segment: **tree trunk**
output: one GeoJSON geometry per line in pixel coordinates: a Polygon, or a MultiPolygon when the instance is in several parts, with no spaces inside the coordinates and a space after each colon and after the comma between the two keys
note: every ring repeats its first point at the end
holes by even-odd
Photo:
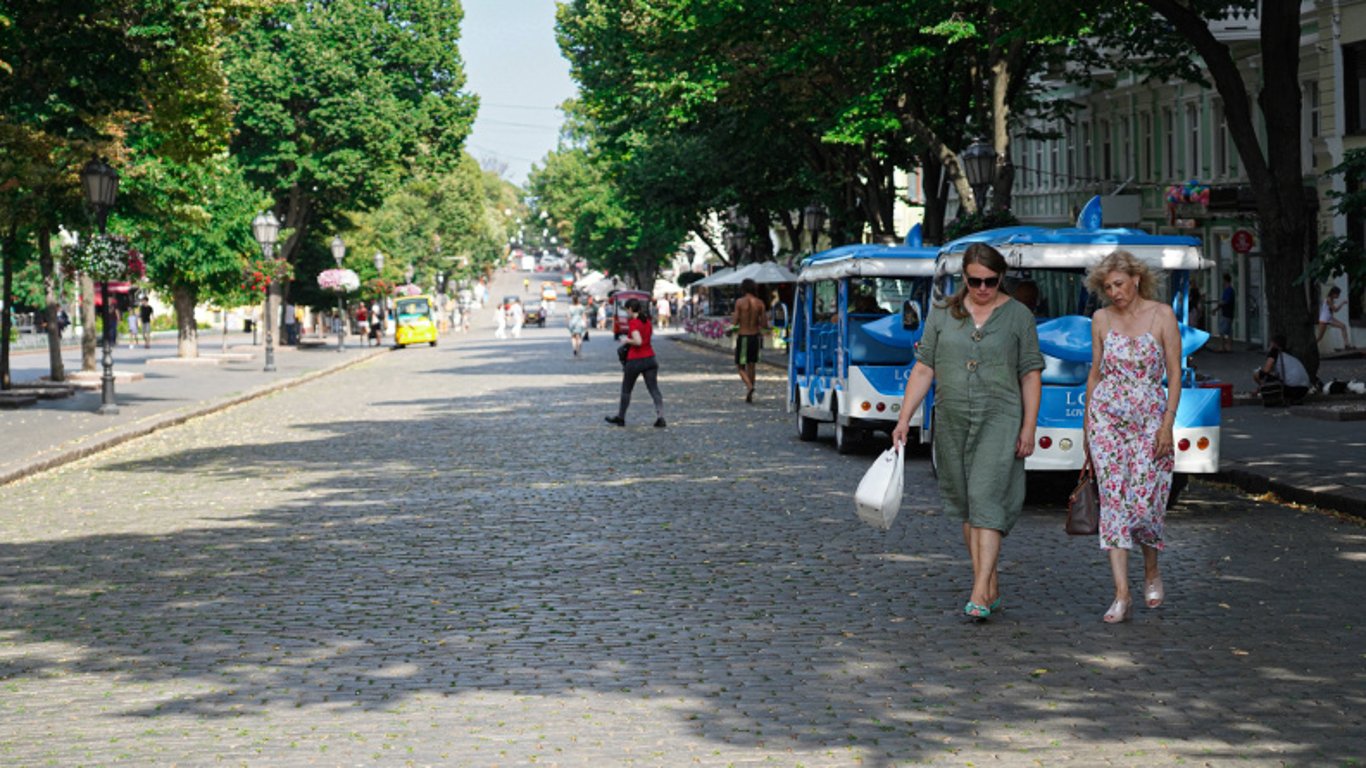
{"type": "Polygon", "coordinates": [[[178,285],[173,290],[173,303],[178,333],[178,345],[177,356],[181,358],[198,358],[198,336],[194,313],[197,302],[196,290],[192,286],[178,285]]]}
{"type": "Polygon", "coordinates": [[[94,372],[96,368],[96,355],[98,340],[96,325],[95,290],[93,280],[83,273],[79,279],[81,301],[80,308],[82,327],[81,352],[82,360],[81,371],[86,372],[94,372]]]}
{"type": "Polygon", "coordinates": [[[1266,306],[1271,334],[1283,336],[1312,376],[1317,374],[1320,358],[1312,335],[1316,310],[1297,281],[1302,275],[1312,227],[1310,210],[1306,207],[1301,161],[1300,126],[1302,103],[1298,77],[1299,65],[1300,14],[1298,2],[1268,2],[1260,5],[1260,47],[1263,84],[1257,98],[1265,125],[1265,155],[1259,139],[1248,89],[1228,47],[1214,38],[1206,19],[1189,5],[1178,0],[1144,0],[1191,43],[1204,62],[1224,105],[1229,132],[1256,197],[1264,248],[1266,306]]]}
{"type": "Polygon", "coordinates": [[[924,218],[922,224],[922,239],[925,244],[944,244],[945,220],[948,193],[947,176],[946,171],[937,161],[935,154],[929,149],[920,154],[922,174],[922,191],[925,201],[924,218]]]}
{"type": "Polygon", "coordinates": [[[51,250],[50,233],[45,227],[38,230],[39,261],[44,287],[46,328],[48,339],[50,379],[55,382],[65,381],[64,366],[62,356],[62,329],[59,323],[58,314],[60,307],[60,294],[51,250]]]}

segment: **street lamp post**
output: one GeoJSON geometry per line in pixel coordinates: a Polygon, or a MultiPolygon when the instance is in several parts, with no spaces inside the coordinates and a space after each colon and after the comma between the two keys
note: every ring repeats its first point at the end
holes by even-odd
{"type": "Polygon", "coordinates": [[[960,156],[964,174],[973,191],[978,213],[984,213],[987,207],[986,196],[994,178],[997,154],[993,147],[981,138],[973,142],[960,156]]]}
{"type": "Polygon", "coordinates": [[[803,226],[810,233],[812,254],[819,249],[818,245],[820,234],[824,227],[827,217],[826,209],[818,203],[812,202],[803,211],[803,226]]]}
{"type": "MultiPolygon", "coordinates": [[[[344,346],[344,333],[347,320],[343,307],[343,293],[338,290],[338,319],[337,331],[338,339],[337,352],[342,353],[344,346]]],[[[346,250],[345,242],[337,235],[331,240],[330,250],[338,269],[341,269],[346,250]]]]}
{"type": "MultiPolygon", "coordinates": [[[[116,200],[119,176],[113,168],[97,158],[87,163],[80,172],[80,176],[85,199],[94,212],[99,232],[103,236],[106,230],[107,217],[116,200]]],[[[115,385],[112,353],[114,328],[110,316],[110,306],[107,280],[101,280],[101,295],[104,330],[103,337],[102,364],[103,368],[101,405],[96,412],[102,415],[117,415],[119,410],[115,400],[115,385]]]]}
{"type": "Polygon", "coordinates": [[[271,271],[267,273],[264,321],[265,339],[265,361],[263,371],[268,372],[276,371],[274,358],[273,327],[275,325],[273,295],[274,290],[273,267],[269,262],[274,259],[274,251],[280,227],[280,222],[271,210],[259,213],[252,221],[252,228],[254,236],[261,248],[264,257],[268,262],[267,266],[271,271]]]}
{"type": "MultiPolygon", "coordinates": [[[[381,293],[380,300],[380,333],[381,337],[387,329],[387,296],[381,293]]],[[[385,258],[382,252],[378,251],[374,254],[373,262],[377,272],[378,277],[382,280],[382,274],[385,258]]],[[[382,344],[382,337],[379,342],[382,344]]]]}

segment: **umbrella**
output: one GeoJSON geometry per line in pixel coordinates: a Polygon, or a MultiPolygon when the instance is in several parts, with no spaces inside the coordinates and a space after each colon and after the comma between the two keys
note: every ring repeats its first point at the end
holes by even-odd
{"type": "Polygon", "coordinates": [[[662,278],[656,280],[653,287],[653,296],[656,298],[678,294],[682,289],[676,282],[662,278]]]}
{"type": "Polygon", "coordinates": [[[752,279],[759,284],[788,283],[796,282],[798,276],[775,262],[758,262],[746,266],[732,275],[735,283],[741,283],[745,278],[752,279]]]}
{"type": "Polygon", "coordinates": [[[690,285],[694,288],[701,287],[711,287],[717,285],[722,285],[731,284],[725,281],[729,276],[735,272],[734,268],[727,267],[716,271],[711,275],[690,285]]]}

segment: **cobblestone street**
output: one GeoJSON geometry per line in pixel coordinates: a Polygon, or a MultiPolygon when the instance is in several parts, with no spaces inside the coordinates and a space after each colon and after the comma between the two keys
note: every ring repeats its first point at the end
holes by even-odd
{"type": "Polygon", "coordinates": [[[576,361],[559,315],[515,341],[495,341],[488,329],[381,356],[333,375],[150,436],[0,490],[0,763],[7,765],[438,765],[513,766],[1360,765],[1366,752],[1366,527],[1196,482],[1168,521],[1167,605],[1117,627],[1100,623],[1110,597],[1108,566],[1093,539],[1065,537],[1059,508],[1031,507],[1003,550],[1004,614],[981,626],[960,619],[970,576],[957,521],[942,516],[924,452],[909,459],[902,517],[885,536],[854,519],[851,492],[879,446],[839,457],[828,440],[801,444],[783,407],[781,373],[764,368],[756,405],[747,405],[728,357],[673,341],[658,341],[669,428],[655,430],[648,394],[638,385],[625,431],[602,423],[614,410],[621,372],[609,337],[597,332],[576,361]]]}

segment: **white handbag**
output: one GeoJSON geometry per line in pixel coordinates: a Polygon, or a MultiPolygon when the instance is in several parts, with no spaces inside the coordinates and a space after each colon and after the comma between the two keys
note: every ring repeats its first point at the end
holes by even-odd
{"type": "Polygon", "coordinates": [[[884,451],[867,471],[857,487],[854,498],[858,517],[866,523],[881,530],[888,530],[899,511],[903,494],[904,478],[904,468],[903,451],[901,447],[893,447],[884,451]]]}

